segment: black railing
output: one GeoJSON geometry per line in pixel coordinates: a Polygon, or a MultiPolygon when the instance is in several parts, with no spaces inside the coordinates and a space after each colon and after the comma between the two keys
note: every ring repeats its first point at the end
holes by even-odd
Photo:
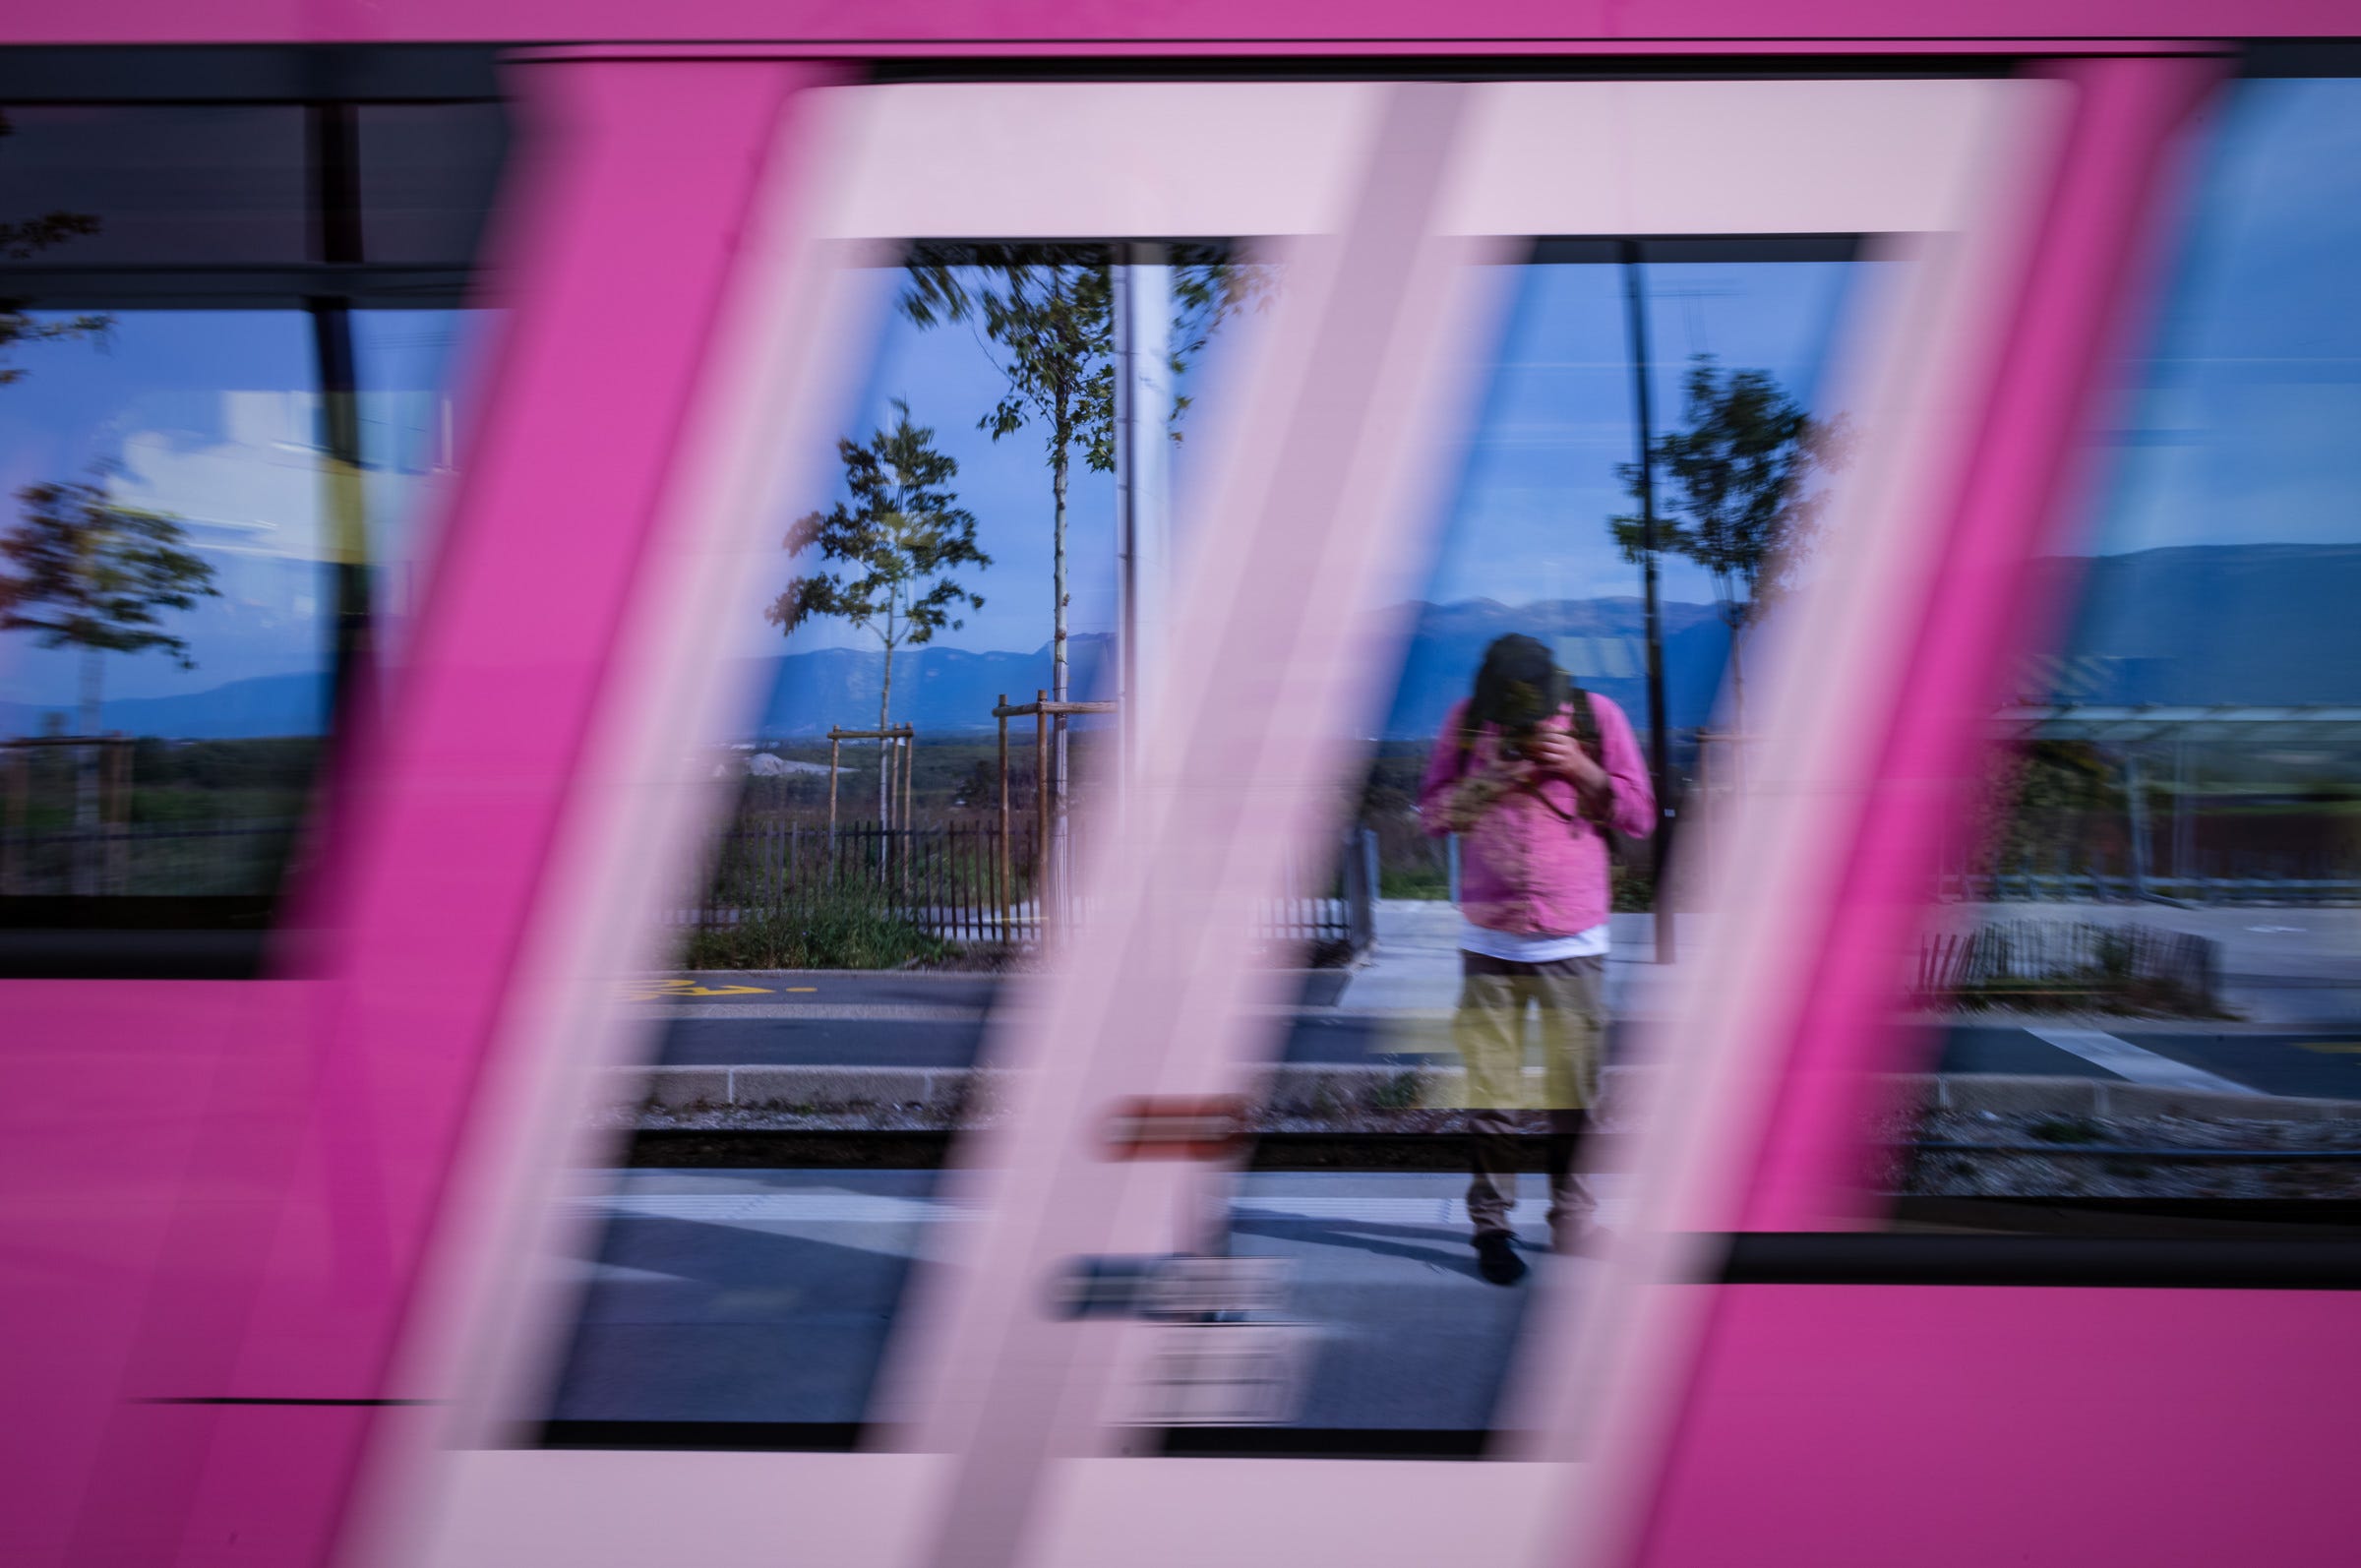
{"type": "Polygon", "coordinates": [[[284,818],[0,832],[0,896],[41,896],[73,893],[81,881],[101,894],[117,896],[222,896],[272,892],[282,879],[299,824],[284,818]]]}
{"type": "Polygon", "coordinates": [[[1921,945],[1914,989],[1920,999],[1933,1005],[1954,1000],[1977,1005],[2089,1005],[2205,1014],[2216,1009],[2219,974],[2218,944],[2207,937],[2135,924],[2022,920],[1991,923],[1967,934],[1929,936],[1921,945]]]}
{"type": "MultiPolygon", "coordinates": [[[[742,820],[722,837],[704,903],[676,915],[674,924],[719,929],[828,897],[881,902],[898,917],[944,940],[983,944],[1028,945],[1041,939],[1046,925],[1079,917],[1071,893],[1057,892],[1045,900],[1037,830],[1030,820],[1015,822],[1004,840],[998,822],[989,818],[901,828],[869,821],[836,825],[742,820]]],[[[1364,949],[1373,937],[1374,855],[1368,834],[1355,833],[1334,865],[1319,870],[1290,865],[1286,885],[1302,890],[1267,902],[1256,920],[1256,935],[1267,942],[1323,948],[1332,957],[1364,949]]]]}

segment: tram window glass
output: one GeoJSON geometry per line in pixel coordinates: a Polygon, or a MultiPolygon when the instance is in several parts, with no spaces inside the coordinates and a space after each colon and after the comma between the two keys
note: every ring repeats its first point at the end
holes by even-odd
{"type": "Polygon", "coordinates": [[[34,244],[14,243],[6,260],[56,268],[299,263],[311,257],[315,237],[305,109],[298,105],[44,104],[1,108],[9,131],[0,141],[0,223],[35,226],[34,244]],[[37,227],[54,213],[70,220],[49,239],[37,227]]]}
{"type": "Polygon", "coordinates": [[[495,103],[361,104],[354,109],[363,256],[379,263],[439,264],[474,254],[483,221],[489,211],[505,143],[505,114],[495,103]]]}
{"type": "Polygon", "coordinates": [[[655,1094],[622,1113],[623,1168],[587,1175],[575,1198],[596,1214],[583,1254],[562,1265],[579,1287],[570,1341],[543,1413],[549,1445],[843,1446],[860,1430],[913,1260],[955,1215],[937,1195],[945,1149],[990,1100],[968,1077],[999,1008],[1035,965],[1045,926],[1070,917],[1068,863],[1114,804],[1123,623],[1119,575],[1117,390],[1116,315],[1127,290],[1169,330],[1153,459],[1180,453],[1232,377],[1221,368],[1270,275],[1226,246],[925,246],[863,279],[876,336],[846,397],[820,483],[757,524],[765,541],[799,539],[742,606],[731,649],[747,703],[696,754],[695,772],[730,798],[668,970],[627,979],[620,994],[650,1035],[655,1094]],[[1064,592],[1064,757],[1058,749],[1058,588],[1064,592]],[[908,587],[889,609],[872,575],[909,569],[908,587]]]}
{"type": "Polygon", "coordinates": [[[378,105],[43,105],[0,110],[0,216],[15,237],[0,262],[0,587],[11,624],[0,632],[0,972],[53,975],[255,973],[302,831],[346,677],[382,681],[418,592],[419,515],[453,461],[452,351],[477,322],[457,301],[486,189],[479,170],[501,146],[480,105],[399,105],[399,130],[423,150],[411,178],[373,181],[409,204],[393,222],[427,268],[362,275],[338,191],[373,187],[355,142],[317,134],[328,120],[375,125],[378,105]],[[95,614],[79,609],[98,571],[137,566],[136,587],[95,614]]]}
{"type": "Polygon", "coordinates": [[[2120,426],[2105,437],[2108,479],[2081,541],[2054,563],[2073,608],[2060,644],[2022,672],[2015,705],[1998,717],[1979,816],[1954,835],[1928,949],[1950,955],[1919,1003],[1944,1093],[1894,1165],[1900,1225],[2189,1232],[2232,1222],[2351,1224],[2361,1208],[2361,656],[2352,610],[2361,586],[2361,307],[2349,284],[2361,253],[2361,80],[2254,80],[2239,84],[2219,110],[2160,323],[2123,374],[2120,426]]]}
{"type": "Polygon", "coordinates": [[[1665,794],[1678,807],[1712,776],[1711,739],[1740,688],[1729,654],[1751,578],[1764,599],[1789,561],[1775,525],[1744,570],[1716,576],[1702,542],[1684,550],[1687,502],[1704,496],[1717,431],[1742,426],[1778,456],[1763,468],[1766,507],[1817,494],[1816,433],[1841,423],[1827,374],[1838,329],[1872,267],[1849,240],[1731,241],[1544,241],[1513,274],[1453,495],[1425,538],[1426,561],[1390,618],[1405,629],[1389,699],[1339,805],[1342,843],[1301,866],[1289,962],[1305,967],[1270,1101],[1216,1251],[1270,1260],[1287,1272],[1286,1316],[1317,1330],[1295,1405],[1276,1424],[1173,1427],[1165,1452],[1303,1455],[1476,1453],[1507,1414],[1517,1330],[1536,1291],[1577,1286],[1594,1230],[1614,1228],[1631,1189],[1615,1155],[1634,1118],[1635,1034],[1695,973],[1653,961],[1661,929],[1693,947],[1712,902],[1692,879],[1657,885],[1648,629],[1630,467],[1640,448],[1633,315],[1643,323],[1653,432],[1660,459],[1686,440],[1693,492],[1658,464],[1665,794]],[[1454,722],[1497,638],[1532,637],[1542,666],[1562,669],[1597,727],[1567,738],[1603,764],[1599,789],[1519,784],[1514,724],[1482,725],[1464,754],[1454,722]]]}

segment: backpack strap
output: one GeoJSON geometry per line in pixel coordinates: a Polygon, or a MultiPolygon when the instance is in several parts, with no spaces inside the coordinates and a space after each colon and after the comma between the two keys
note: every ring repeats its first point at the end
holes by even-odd
{"type": "Polygon", "coordinates": [[[1573,731],[1577,743],[1596,760],[1603,760],[1603,742],[1593,693],[1575,687],[1570,694],[1573,731]]]}

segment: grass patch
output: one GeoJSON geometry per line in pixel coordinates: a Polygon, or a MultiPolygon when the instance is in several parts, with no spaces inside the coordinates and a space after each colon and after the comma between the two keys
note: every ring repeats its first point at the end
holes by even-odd
{"type": "Polygon", "coordinates": [[[2028,1129],[2029,1136],[2038,1141],[2059,1144],[2090,1144],[2102,1140],[2102,1130],[2094,1120],[2084,1116],[2052,1116],[2034,1121],[2028,1129]]]}
{"type": "Polygon", "coordinates": [[[1449,898],[1448,869],[1422,865],[1381,865],[1379,896],[1386,899],[1427,900],[1438,901],[1449,898]]]}
{"type": "Polygon", "coordinates": [[[878,889],[857,886],[805,891],[764,908],[744,910],[735,922],[702,926],[690,935],[684,961],[689,969],[891,969],[939,960],[952,953],[952,945],[897,913],[878,889]]]}

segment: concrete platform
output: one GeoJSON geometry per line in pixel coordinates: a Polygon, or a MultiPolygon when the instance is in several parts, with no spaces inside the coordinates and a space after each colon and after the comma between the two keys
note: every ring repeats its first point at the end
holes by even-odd
{"type": "MultiPolygon", "coordinates": [[[[579,1324],[549,1415],[570,1421],[851,1422],[861,1419],[912,1265],[934,1229],[958,1217],[934,1197],[934,1172],[643,1170],[609,1172],[604,1191],[577,1200],[600,1218],[596,1256],[563,1263],[584,1282],[579,1324]]],[[[1459,1176],[1266,1173],[1240,1177],[1232,1206],[1232,1248],[1242,1254],[1282,1258],[1293,1266],[1286,1317],[1314,1325],[1317,1342],[1303,1402],[1290,1424],[1323,1428],[1481,1430],[1490,1417],[1532,1295],[1596,1265],[1547,1255],[1541,1176],[1528,1175],[1514,1220],[1535,1270],[1521,1286],[1496,1288],[1476,1275],[1459,1176]]],[[[1603,1177],[1602,1220],[1613,1224],[1620,1181],[1603,1177]]]]}

